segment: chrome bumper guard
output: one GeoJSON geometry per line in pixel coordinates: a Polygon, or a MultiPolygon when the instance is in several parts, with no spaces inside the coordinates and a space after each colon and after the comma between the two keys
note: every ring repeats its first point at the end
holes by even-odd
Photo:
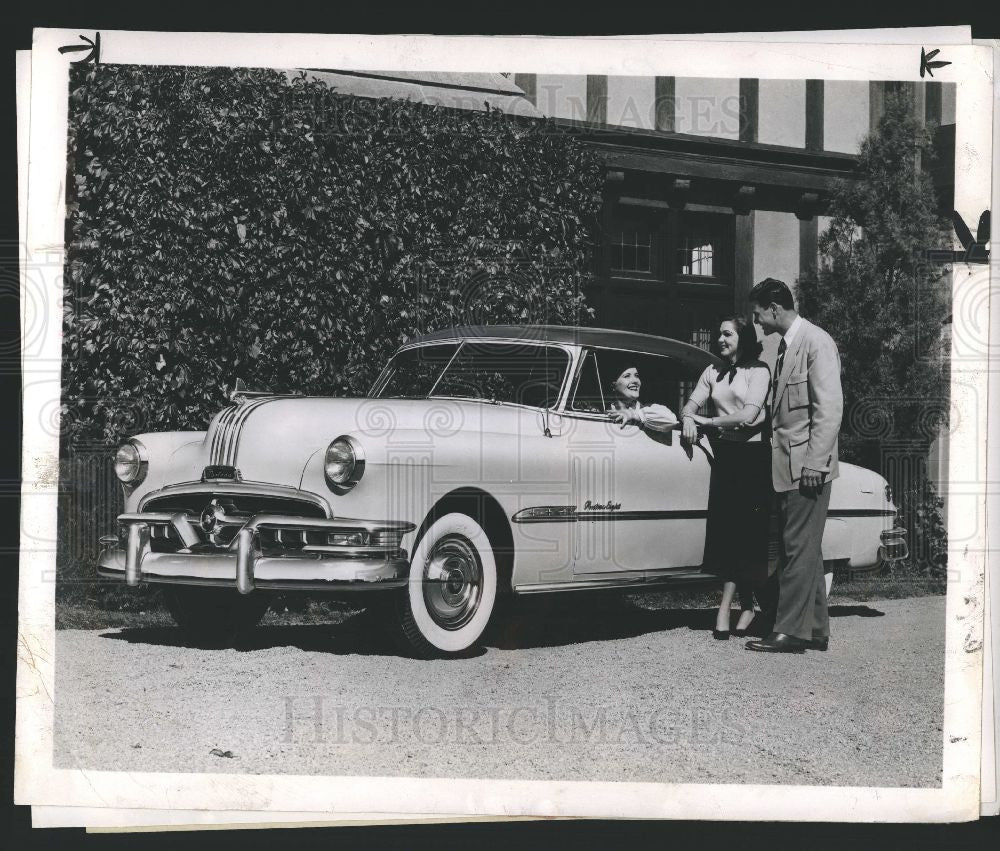
{"type": "Polygon", "coordinates": [[[894,563],[908,558],[907,531],[904,527],[898,526],[882,532],[880,537],[882,544],[879,550],[880,562],[894,563]]]}
{"type": "Polygon", "coordinates": [[[101,538],[104,548],[97,563],[99,576],[123,579],[132,587],[144,581],[185,584],[235,586],[241,594],[248,594],[256,588],[318,590],[350,588],[403,587],[407,582],[409,563],[406,552],[400,548],[402,536],[416,528],[409,522],[311,518],[264,514],[249,519],[226,548],[192,550],[203,542],[190,515],[183,512],[169,513],[146,512],[120,515],[117,522],[127,530],[124,551],[117,536],[101,538]],[[171,526],[183,546],[175,552],[153,552],[150,543],[151,528],[171,526]],[[301,546],[272,555],[263,554],[259,538],[261,532],[277,533],[277,539],[298,534],[301,546]],[[307,544],[305,533],[327,533],[327,540],[341,539],[349,543],[307,544]],[[359,545],[350,542],[365,538],[369,542],[359,545]]]}

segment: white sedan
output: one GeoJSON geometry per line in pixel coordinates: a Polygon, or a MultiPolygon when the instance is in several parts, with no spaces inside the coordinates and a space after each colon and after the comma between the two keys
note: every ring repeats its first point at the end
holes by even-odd
{"type": "MultiPolygon", "coordinates": [[[[392,626],[417,655],[453,655],[475,646],[497,610],[499,597],[584,589],[642,589],[701,580],[711,459],[707,441],[685,446],[678,432],[616,426],[608,418],[612,382],[628,366],[642,376],[642,402],[677,410],[713,354],[671,339],[618,331],[545,326],[453,328],[414,339],[396,351],[365,399],[243,393],[213,419],[206,431],[140,434],[119,448],[114,465],[127,493],[116,533],[103,538],[98,574],[134,584],[163,583],[170,608],[180,625],[201,639],[226,640],[257,623],[267,606],[270,591],[380,594],[392,626]]],[[[905,539],[885,479],[872,471],[844,463],[833,487],[823,546],[824,560],[859,571],[906,556],[905,539]]]]}

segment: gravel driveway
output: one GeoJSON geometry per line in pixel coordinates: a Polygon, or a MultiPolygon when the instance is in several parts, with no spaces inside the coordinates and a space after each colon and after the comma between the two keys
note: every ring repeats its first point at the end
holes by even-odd
{"type": "Polygon", "coordinates": [[[383,643],[362,616],[338,625],[261,627],[251,648],[215,650],[187,646],[173,627],[61,631],[57,632],[55,766],[138,771],[447,776],[541,779],[783,783],[891,786],[938,786],[941,772],[944,647],[944,596],[831,605],[832,649],[798,656],[746,653],[742,640],[713,641],[711,610],[667,610],[609,603],[579,605],[568,598],[531,601],[475,658],[420,662],[400,656],[383,643]]]}

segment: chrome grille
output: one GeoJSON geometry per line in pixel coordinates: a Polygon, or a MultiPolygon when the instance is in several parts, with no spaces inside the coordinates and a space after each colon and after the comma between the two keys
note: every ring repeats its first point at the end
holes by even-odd
{"type": "Polygon", "coordinates": [[[322,507],[314,502],[297,498],[265,494],[199,490],[185,493],[173,493],[158,497],[154,497],[143,503],[142,510],[146,512],[183,512],[198,516],[205,507],[215,499],[234,504],[236,512],[247,515],[268,514],[291,515],[312,518],[325,518],[326,514],[322,507]]]}

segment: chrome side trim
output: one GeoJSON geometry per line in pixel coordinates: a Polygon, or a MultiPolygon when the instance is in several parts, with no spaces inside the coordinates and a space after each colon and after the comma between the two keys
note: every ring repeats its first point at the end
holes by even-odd
{"type": "Polygon", "coordinates": [[[542,523],[565,522],[575,522],[576,518],[575,514],[576,510],[575,506],[569,505],[558,505],[546,506],[531,506],[520,510],[510,517],[513,523],[542,523]]]}
{"type": "Polygon", "coordinates": [[[679,568],[670,573],[654,574],[636,574],[616,575],[582,578],[561,582],[525,585],[514,585],[513,590],[519,594],[528,594],[578,590],[651,588],[664,585],[703,582],[718,582],[718,577],[703,572],[697,568],[679,568]]]}
{"type": "Polygon", "coordinates": [[[827,513],[827,517],[894,517],[898,513],[894,510],[888,509],[829,509],[827,513]]]}
{"type": "Polygon", "coordinates": [[[591,521],[628,521],[706,519],[708,515],[707,507],[706,509],[649,510],[594,512],[596,511],[577,512],[575,516],[580,522],[591,521]]]}
{"type": "Polygon", "coordinates": [[[573,506],[535,506],[522,509],[510,517],[513,523],[553,523],[586,522],[705,519],[708,515],[707,509],[645,510],[624,511],[620,510],[598,511],[579,511],[573,506]]]}

